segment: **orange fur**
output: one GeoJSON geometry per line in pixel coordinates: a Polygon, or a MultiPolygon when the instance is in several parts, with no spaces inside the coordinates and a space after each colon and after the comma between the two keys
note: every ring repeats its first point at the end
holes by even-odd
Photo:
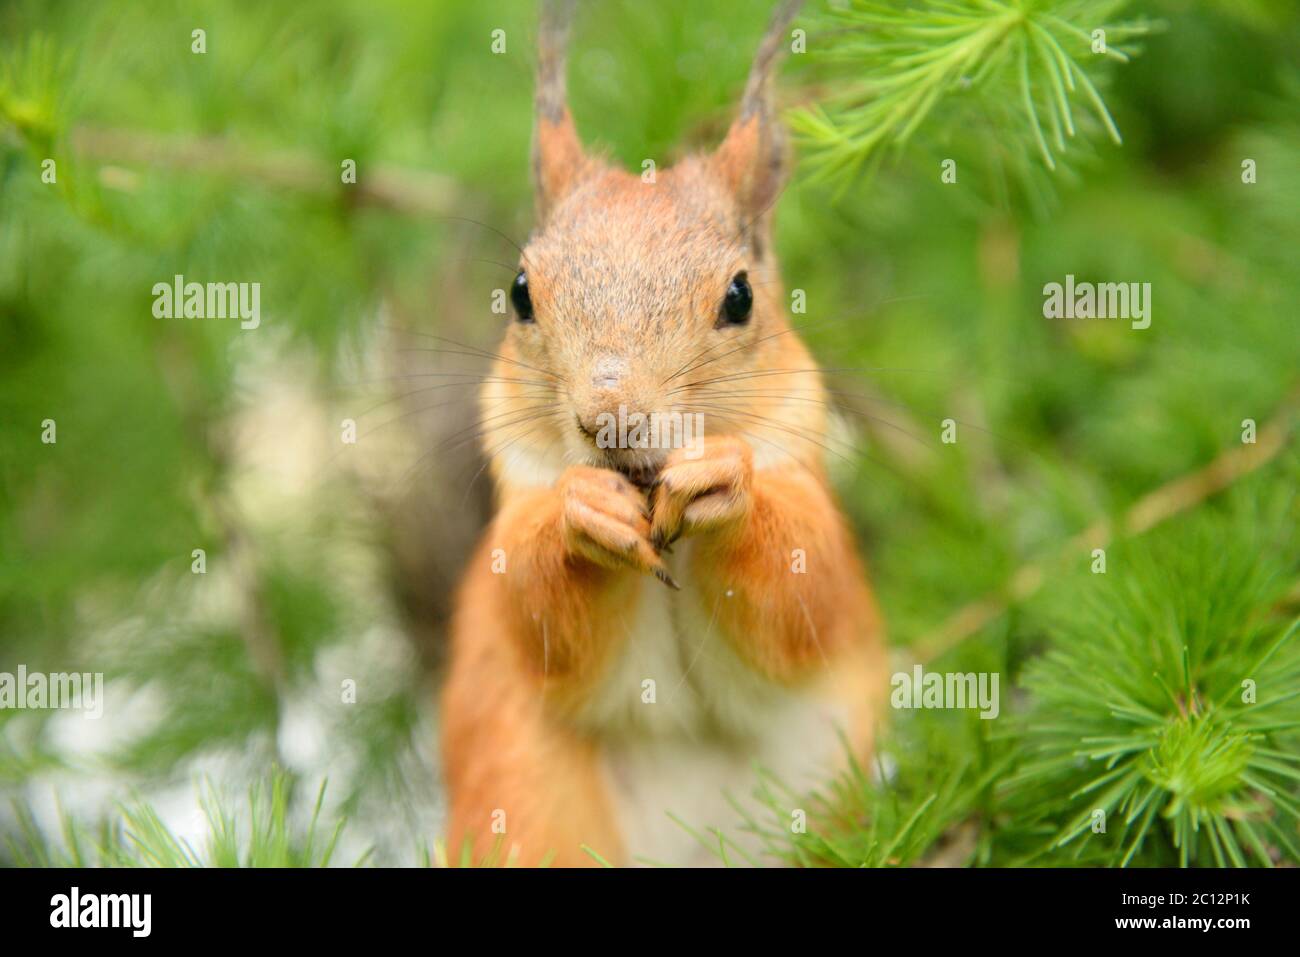
{"type": "MultiPolygon", "coordinates": [[[[584,845],[614,863],[630,863],[645,817],[663,813],[647,785],[675,771],[674,748],[707,765],[715,748],[721,764],[771,751],[791,760],[803,746],[779,740],[801,719],[818,734],[834,720],[860,758],[868,755],[885,680],[879,618],[848,528],[833,499],[823,465],[828,405],[817,367],[789,325],[768,234],[769,206],[779,189],[782,139],[763,96],[767,75],[751,76],[741,116],[716,154],[690,157],[649,182],[583,155],[562,97],[558,42],[544,36],[534,172],[542,223],[521,256],[536,321],[512,323],[482,395],[485,440],[500,509],[464,579],[452,628],[452,664],[443,703],[443,738],[453,854],[465,843],[480,857],[497,843],[520,863],[592,864],[584,845]],[[603,448],[592,441],[593,423],[621,407],[647,413],[667,410],[704,415],[705,437],[695,448],[603,448]],[[743,272],[753,286],[753,315],[741,324],[721,322],[718,308],[729,282],[743,272]],[[665,680],[665,699],[638,709],[643,677],[665,680]],[[648,730],[649,715],[666,716],[668,731],[648,730]]],[[[783,7],[755,66],[769,72],[794,6],[783,7]]],[[[683,789],[711,787],[687,774],[683,789]]]]}

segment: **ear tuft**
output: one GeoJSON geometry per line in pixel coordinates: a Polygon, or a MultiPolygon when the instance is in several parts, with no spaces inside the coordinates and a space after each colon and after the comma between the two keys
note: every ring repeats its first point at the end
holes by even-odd
{"type": "Polygon", "coordinates": [[[538,221],[544,221],[549,213],[580,179],[588,163],[572,118],[566,107],[555,122],[539,114],[536,124],[533,153],[533,177],[538,221]]]}
{"type": "Polygon", "coordinates": [[[783,0],[776,9],[754,59],[741,102],[740,113],[713,157],[715,167],[736,198],[749,225],[759,225],[778,195],[785,178],[787,162],[785,132],[777,116],[772,89],[775,70],[786,47],[789,27],[801,6],[803,0],[783,0]]]}
{"type": "Polygon", "coordinates": [[[570,191],[585,169],[587,160],[566,102],[566,54],[574,0],[546,0],[542,3],[538,41],[538,62],[532,166],[538,218],[542,221],[564,195],[570,191]]]}
{"type": "Polygon", "coordinates": [[[737,200],[743,215],[751,222],[761,219],[776,199],[785,180],[786,168],[786,153],[784,132],[778,121],[755,114],[747,118],[742,116],[734,122],[713,157],[713,163],[724,181],[737,200]]]}

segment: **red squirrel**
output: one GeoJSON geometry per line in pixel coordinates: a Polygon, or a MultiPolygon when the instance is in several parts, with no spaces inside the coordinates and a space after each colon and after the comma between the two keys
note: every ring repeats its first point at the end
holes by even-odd
{"type": "Polygon", "coordinates": [[[481,396],[484,443],[499,505],[458,590],[441,722],[451,853],[529,865],[694,864],[709,858],[683,826],[716,827],[740,841],[733,799],[746,799],[762,766],[796,790],[823,784],[852,757],[868,758],[886,680],[880,620],[849,528],[834,499],[823,460],[829,407],[817,366],[789,323],[771,241],[771,212],[786,174],[786,149],[770,86],[799,3],[786,0],[777,9],[750,71],[737,118],[714,153],[692,155],[652,176],[628,173],[583,150],[566,104],[565,55],[571,2],[544,6],[541,19],[533,159],[537,225],[523,252],[511,293],[515,314],[481,396]],[[604,426],[636,414],[672,413],[666,441],[609,441],[604,426]]]}

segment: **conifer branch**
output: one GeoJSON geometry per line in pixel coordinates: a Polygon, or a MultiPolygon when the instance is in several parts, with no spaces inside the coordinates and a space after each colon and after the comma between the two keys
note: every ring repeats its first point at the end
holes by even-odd
{"type": "Polygon", "coordinates": [[[1206,466],[1161,485],[1131,504],[1116,523],[1102,517],[1065,543],[1052,558],[1022,565],[1001,589],[964,606],[909,648],[909,656],[923,665],[948,652],[1009,610],[1035,594],[1044,582],[1047,568],[1083,551],[1104,546],[1115,536],[1134,537],[1197,505],[1272,461],[1293,439],[1294,418],[1300,407],[1300,390],[1293,391],[1268,423],[1258,431],[1255,443],[1227,449],[1206,466]]]}
{"type": "Polygon", "coordinates": [[[796,111],[791,123],[809,147],[814,175],[825,178],[849,177],[876,163],[887,149],[902,151],[921,129],[949,125],[963,137],[998,137],[997,147],[1008,154],[1035,155],[1052,171],[1080,130],[1085,111],[1116,145],[1121,142],[1120,131],[1097,87],[1105,63],[1127,63],[1135,50],[1124,44],[1157,26],[1144,20],[1114,23],[1108,20],[1123,3],[1104,0],[930,0],[910,6],[889,0],[854,0],[843,8],[834,8],[814,25],[826,39],[812,48],[812,58],[830,72],[832,93],[823,104],[796,111]]]}

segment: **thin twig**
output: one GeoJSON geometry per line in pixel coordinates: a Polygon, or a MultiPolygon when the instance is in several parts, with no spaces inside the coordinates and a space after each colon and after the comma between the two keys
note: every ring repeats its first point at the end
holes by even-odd
{"type": "MultiPolygon", "coordinates": [[[[1258,431],[1255,442],[1228,449],[1202,468],[1161,485],[1132,504],[1118,519],[1119,536],[1136,536],[1202,502],[1273,460],[1291,440],[1292,419],[1300,403],[1300,390],[1293,391],[1270,422],[1258,431]]],[[[925,664],[947,652],[1006,612],[1012,606],[1023,602],[1036,593],[1046,579],[1045,567],[1085,550],[1103,547],[1116,535],[1116,523],[1101,518],[1065,543],[1051,559],[1022,565],[1001,589],[960,608],[935,630],[907,649],[914,661],[925,664]]]]}
{"type": "MultiPolygon", "coordinates": [[[[322,194],[345,189],[356,202],[415,216],[445,216],[461,205],[456,201],[458,189],[451,179],[433,172],[399,168],[381,164],[359,164],[355,184],[341,183],[342,157],[334,165],[302,150],[288,150],[260,153],[222,137],[169,135],[115,128],[80,126],[71,131],[70,140],[74,151],[101,164],[156,166],[175,171],[214,174],[259,182],[266,185],[322,194]]],[[[105,184],[123,188],[131,181],[119,175],[108,175],[105,184]]]]}

